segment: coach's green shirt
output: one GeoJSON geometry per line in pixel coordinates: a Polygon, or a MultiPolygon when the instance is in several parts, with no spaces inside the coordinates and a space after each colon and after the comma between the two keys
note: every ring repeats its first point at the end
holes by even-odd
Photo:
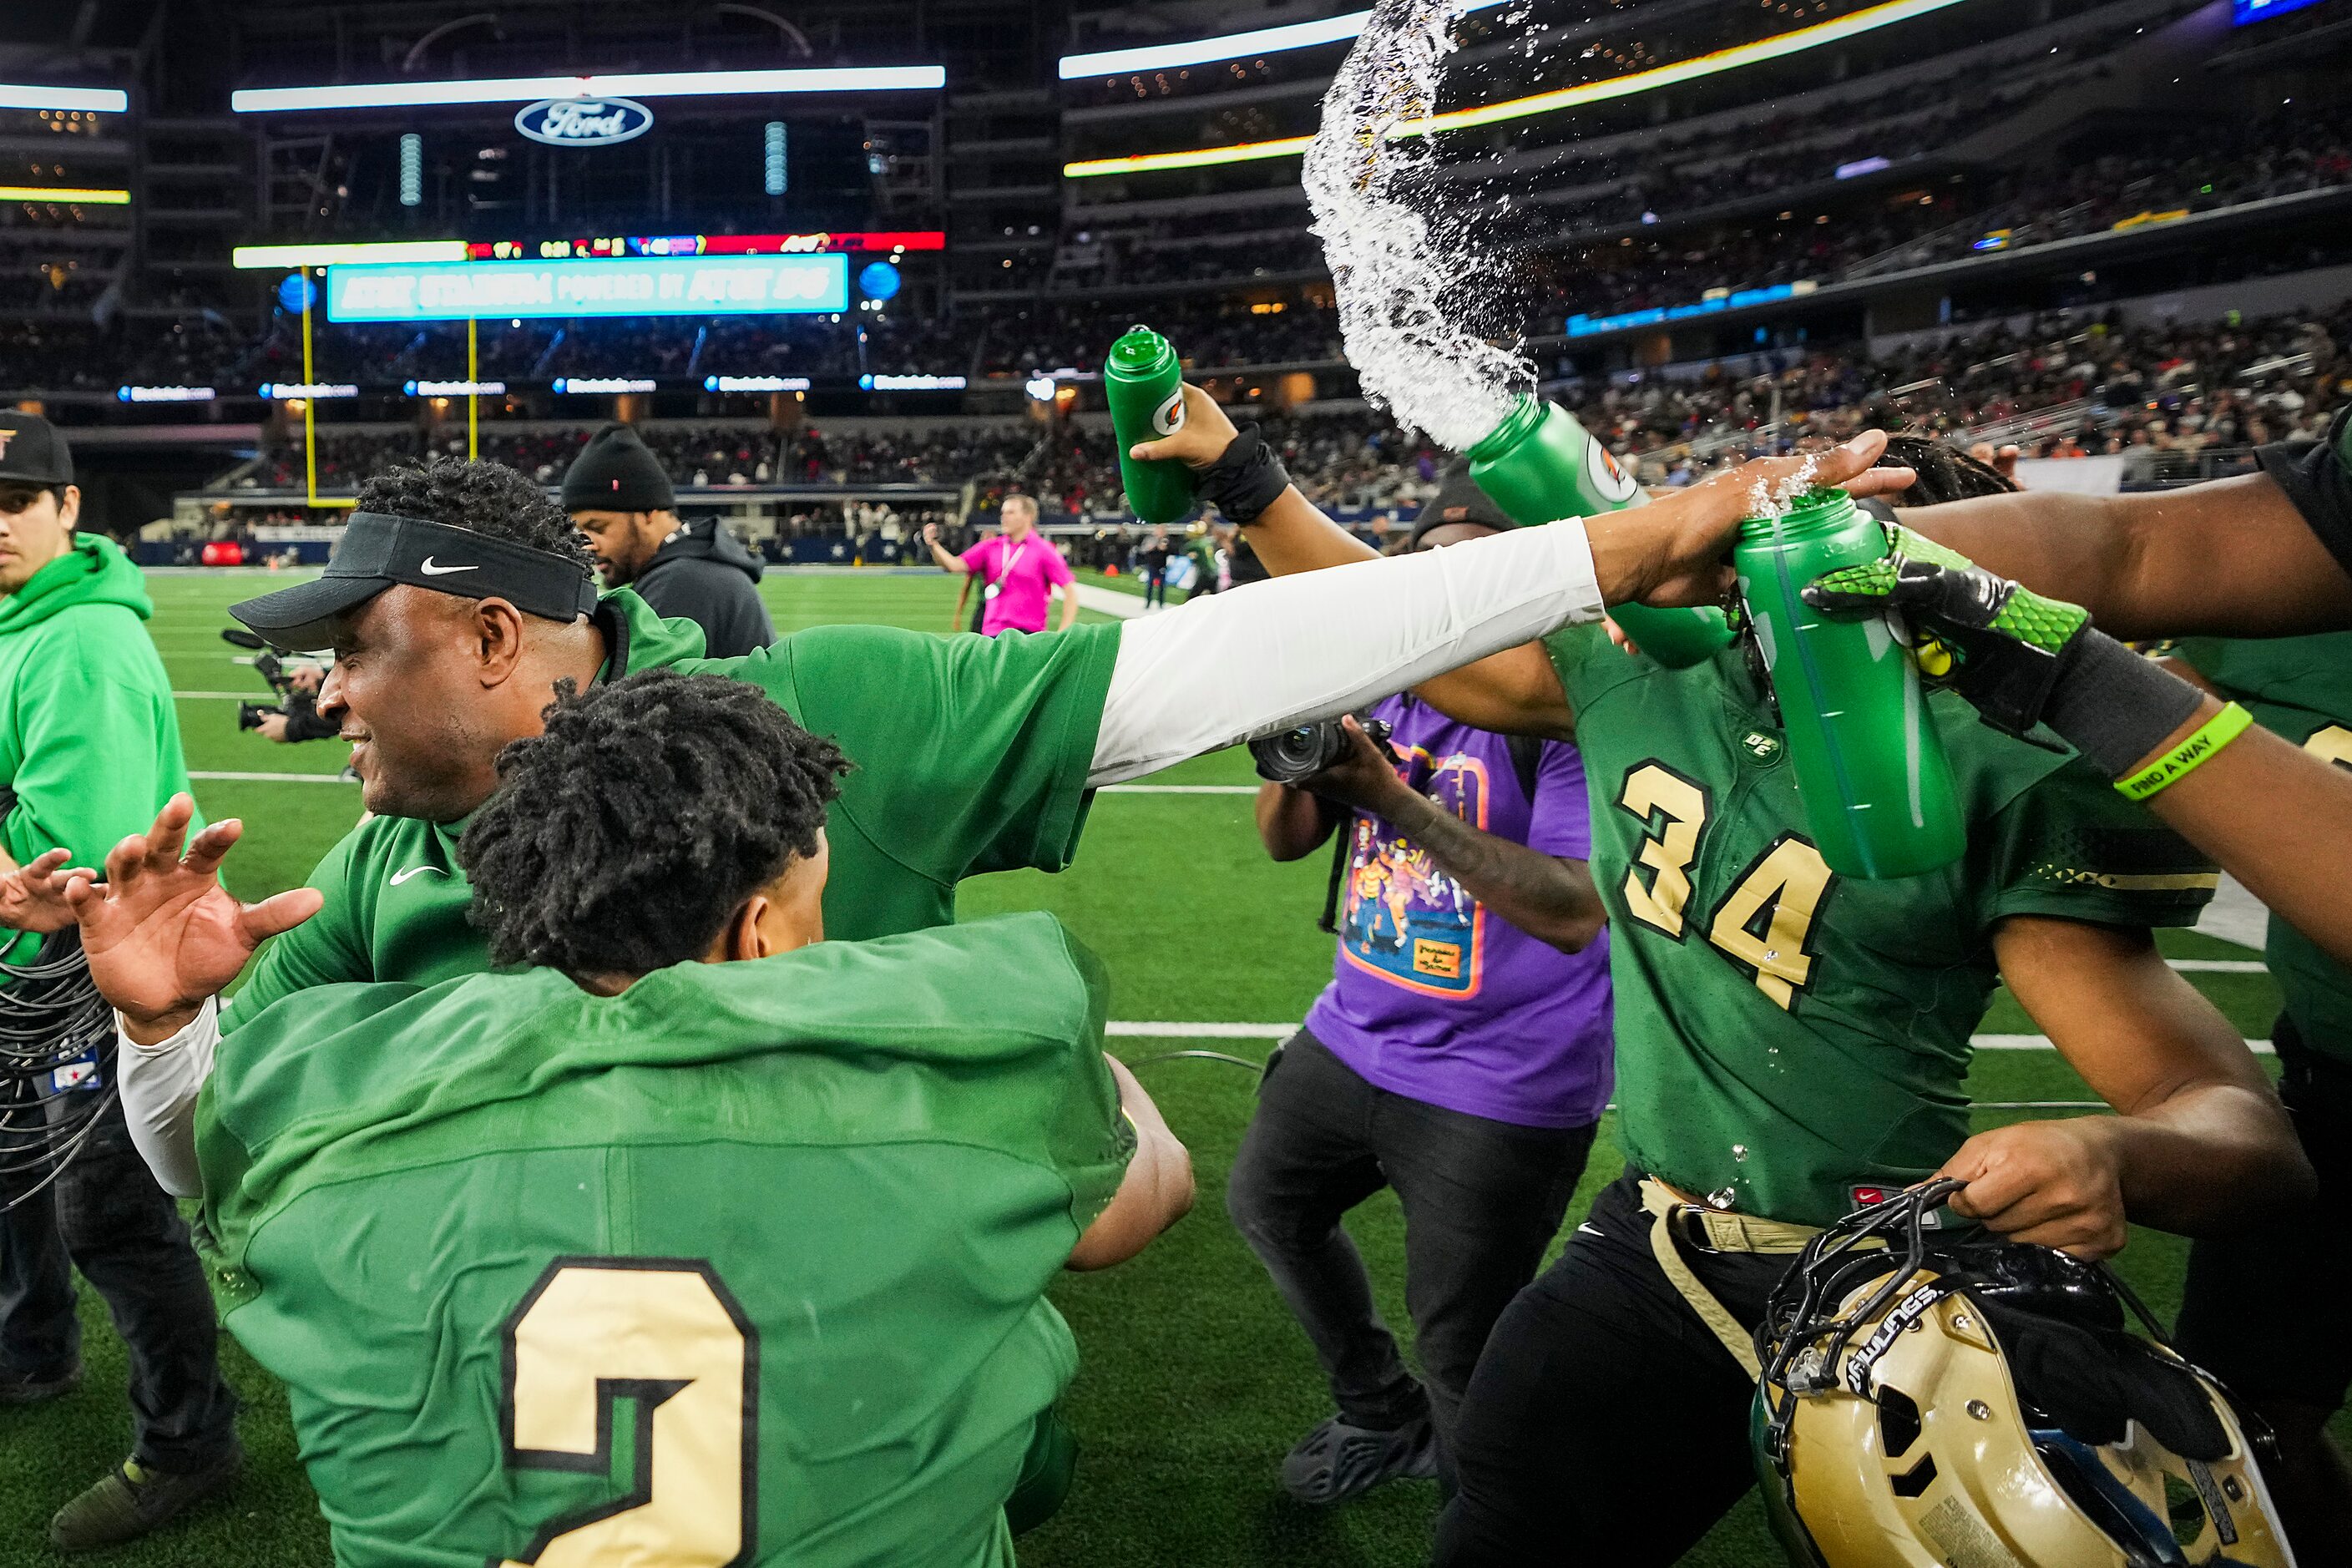
{"type": "Polygon", "coordinates": [[[1675,672],[1613,647],[1597,628],[1559,633],[1549,643],[1576,718],[1593,810],[1591,870],[1611,914],[1620,1135],[1633,1166],[1750,1215],[1824,1226],[1885,1189],[1927,1177],[1967,1137],[1969,1044],[1998,980],[1990,933],[2008,915],[2052,916],[2123,926],[2190,923],[2217,882],[2211,867],[2082,763],[1998,735],[1954,696],[1931,699],[1969,831],[1965,858],[1941,871],[1890,881],[1833,875],[1809,839],[1783,736],[1738,646],[1697,668],[1675,672]]]}
{"type": "Polygon", "coordinates": [[[1043,1293],[1116,1189],[1135,1145],[1102,1055],[1104,972],[1049,915],[1023,914],[863,943],[831,942],[757,963],[675,965],[604,999],[544,969],[433,985],[329,985],[278,1002],[224,1040],[195,1119],[213,1268],[233,1332],[288,1387],[299,1446],[344,1568],[482,1568],[486,1563],[787,1564],[799,1568],[990,1568],[1013,1562],[1004,1513],[1037,1424],[1076,1372],[1075,1341],[1043,1293]]]}
{"type": "MultiPolygon", "coordinates": [[[[2231,699],[2246,707],[2262,725],[2327,763],[2352,769],[2352,632],[2274,639],[2187,639],[2175,651],[2231,699]]],[[[2266,962],[2282,989],[2286,1011],[2305,1042],[2315,1052],[2352,1063],[2352,973],[2285,921],[2273,914],[2268,923],[2266,962]]]]}
{"type": "MultiPolygon", "coordinates": [[[[0,824],[0,845],[20,866],[56,847],[70,851],[70,864],[96,868],[122,837],[145,831],[172,795],[190,788],[169,680],[143,624],[153,613],[142,573],[110,539],[78,532],[66,553],[39,569],[16,592],[0,597],[0,783],[14,797],[0,824]]],[[[42,939],[0,930],[0,961],[29,962],[42,939]]]]}
{"type": "MultiPolygon", "coordinates": [[[[633,591],[605,595],[600,622],[615,641],[611,668],[720,674],[756,684],[807,730],[836,741],[854,765],[827,816],[832,868],[824,905],[829,936],[858,940],[951,922],[956,882],[967,875],[1020,867],[1060,870],[1074,852],[1090,798],[1086,785],[1118,642],[1116,622],[1038,637],[942,637],[866,625],[803,630],[740,659],[708,660],[693,623],[658,618],[633,591]]],[[[470,893],[456,853],[465,825],[383,816],[362,823],[325,858],[310,880],[326,895],[324,909],[265,950],[223,1022],[233,1029],[270,1003],[305,986],[349,981],[440,982],[488,968],[486,940],[465,918],[470,893]]]]}

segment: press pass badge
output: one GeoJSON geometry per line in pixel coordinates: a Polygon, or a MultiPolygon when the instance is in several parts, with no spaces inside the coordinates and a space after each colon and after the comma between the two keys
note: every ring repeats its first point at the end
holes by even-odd
{"type": "Polygon", "coordinates": [[[105,1086],[97,1047],[93,1047],[80,1057],[60,1064],[49,1074],[51,1093],[60,1093],[70,1091],[95,1091],[105,1086]]]}

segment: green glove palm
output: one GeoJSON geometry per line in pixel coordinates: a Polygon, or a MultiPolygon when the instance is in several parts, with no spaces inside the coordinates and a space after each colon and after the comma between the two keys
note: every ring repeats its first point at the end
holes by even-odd
{"type": "Polygon", "coordinates": [[[1886,524],[1889,553],[1877,561],[1825,574],[1801,590],[1809,605],[1833,613],[1895,613],[1911,628],[1919,668],[1930,683],[1950,688],[1976,707],[1988,725],[2021,738],[2040,721],[2051,692],[2075,654],[2090,616],[2078,606],[2040,595],[1975,565],[1965,557],[1899,524],[1886,524]]]}

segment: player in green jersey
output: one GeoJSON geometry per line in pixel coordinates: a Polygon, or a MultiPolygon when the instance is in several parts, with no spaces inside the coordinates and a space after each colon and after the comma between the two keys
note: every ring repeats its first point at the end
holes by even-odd
{"type": "MultiPolygon", "coordinates": [[[[300,1448],[345,1568],[606,1563],[979,1568],[1011,1563],[1013,1513],[1041,1518],[1067,1486],[1072,1448],[1052,1409],[1076,1370],[1075,1341],[1044,1293],[1062,1269],[1127,1258],[1190,1205],[1188,1162],[1141,1089],[1104,1055],[1102,966],[1048,915],[1026,914],[863,942],[824,942],[825,815],[843,758],[740,682],[655,672],[625,679],[551,710],[544,735],[511,745],[461,847],[498,973],[437,984],[321,984],[280,999],[221,1041],[215,1062],[133,1048],[125,1097],[143,1106],[208,1073],[189,1138],[150,1151],[174,1186],[199,1173],[212,1264],[231,1331],[289,1388],[300,1448]]],[[[124,853],[81,901],[123,896],[146,869],[124,853]]]]}
{"type": "MultiPolygon", "coordinates": [[[[1723,487],[1625,516],[1563,522],[1477,542],[1475,548],[1371,563],[1345,580],[1269,584],[1174,616],[982,642],[858,626],[804,630],[739,660],[707,660],[690,624],[659,620],[627,589],[598,596],[572,522],[529,480],[494,464],[435,461],[370,480],[324,577],[232,608],[251,626],[284,646],[332,641],[338,657],[318,705],[351,742],[371,818],[327,857],[311,885],[245,910],[220,889],[214,868],[239,829],[225,823],[199,838],[192,869],[150,879],[142,921],[117,921],[107,983],[128,1040],[141,1045],[224,1027],[213,1003],[265,939],[279,932],[228,1011],[227,1027],[301,987],[341,980],[440,980],[479,971],[486,963],[454,847],[466,818],[488,795],[499,746],[534,732],[552,689],[659,667],[720,673],[753,685],[862,760],[830,815],[835,867],[826,913],[833,931],[860,938],[947,923],[961,877],[1025,865],[1057,870],[1071,855],[1095,787],[1307,718],[1341,713],[1475,656],[1599,614],[1605,601],[1674,591],[1682,539],[1708,539],[1738,495],[1723,487]]],[[[1245,514],[1297,493],[1270,458],[1229,477],[1219,505],[1245,514]]],[[[1843,472],[1866,468],[1875,450],[1866,442],[1828,457],[1843,472]]],[[[1752,482],[1774,483],[1794,461],[1753,465],[1752,482]]]]}
{"type": "MultiPolygon", "coordinates": [[[[2281,1093],[2320,1179],[2315,1203],[2271,1214],[2248,1229],[2200,1239],[2193,1246],[2178,1337],[2183,1353],[2212,1371],[2268,1419],[2280,1447],[2272,1487],[2297,1551],[2306,1561],[2352,1561],[2352,1470],[2325,1428],[2352,1389],[2352,1350],[2324,1310],[2298,1310],[2296,1304],[2340,1303],[2352,1294],[2352,1262],[2341,1247],[2314,1242],[2331,1215],[2352,1204],[2352,972],[2274,914],[2269,921],[2266,958],[2284,1001],[2272,1036],[2282,1066],[2281,1093]]],[[[2325,763],[2352,770],[2352,632],[2271,640],[2196,639],[2180,643],[2177,655],[2210,690],[2246,706],[2263,727],[2325,763]]]]}
{"type": "MultiPolygon", "coordinates": [[[[1628,1173],[1603,1193],[1558,1262],[1507,1309],[1479,1363],[1460,1418],[1459,1489],[1442,1522],[1437,1561],[1449,1566],[1552,1561],[1568,1549],[1617,1564],[1671,1563],[1753,1484],[1747,1426],[1756,1373],[1746,1336],[1801,1237],[1891,1190],[1942,1173],[1969,1180],[1952,1208],[2006,1236],[2100,1257],[2123,1245],[2126,1218],[2196,1232],[2310,1179],[2263,1071],[2231,1026],[2161,960],[2147,928],[2191,922],[2215,881],[2211,869],[2077,760],[1990,731],[1956,695],[1933,699],[1969,827],[1969,854],[1949,869],[1892,882],[1834,876],[1806,837],[1781,724],[1743,644],[1681,672],[1614,648],[1598,628],[1576,628],[1422,685],[1423,699],[1478,727],[1572,737],[1582,751],[1596,809],[1591,870],[1612,913],[1620,1140],[1628,1173]],[[2003,979],[2068,1061],[2124,1116],[2021,1123],[1969,1136],[1965,1083],[1974,1029],[2003,979]]],[[[1309,506],[1286,501],[1251,530],[1258,553],[1278,574],[1340,563],[1364,549],[1309,506]]],[[[1184,437],[1213,457],[1223,432],[1193,405],[1184,437]]]]}

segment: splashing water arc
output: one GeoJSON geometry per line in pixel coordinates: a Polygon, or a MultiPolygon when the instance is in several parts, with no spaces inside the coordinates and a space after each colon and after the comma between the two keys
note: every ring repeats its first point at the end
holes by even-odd
{"type": "Polygon", "coordinates": [[[1435,163],[1430,136],[1392,136],[1392,127],[1423,118],[1434,109],[1444,58],[1455,48],[1451,31],[1465,0],[1381,0],[1323,99],[1320,126],[1306,155],[1302,178],[1335,287],[1347,353],[1370,401],[1456,452],[1466,450],[1507,416],[1515,387],[1533,383],[1536,368],[1516,350],[1489,343],[1461,324],[1495,274],[1459,222],[1436,225],[1407,199],[1408,187],[1435,163]]]}

